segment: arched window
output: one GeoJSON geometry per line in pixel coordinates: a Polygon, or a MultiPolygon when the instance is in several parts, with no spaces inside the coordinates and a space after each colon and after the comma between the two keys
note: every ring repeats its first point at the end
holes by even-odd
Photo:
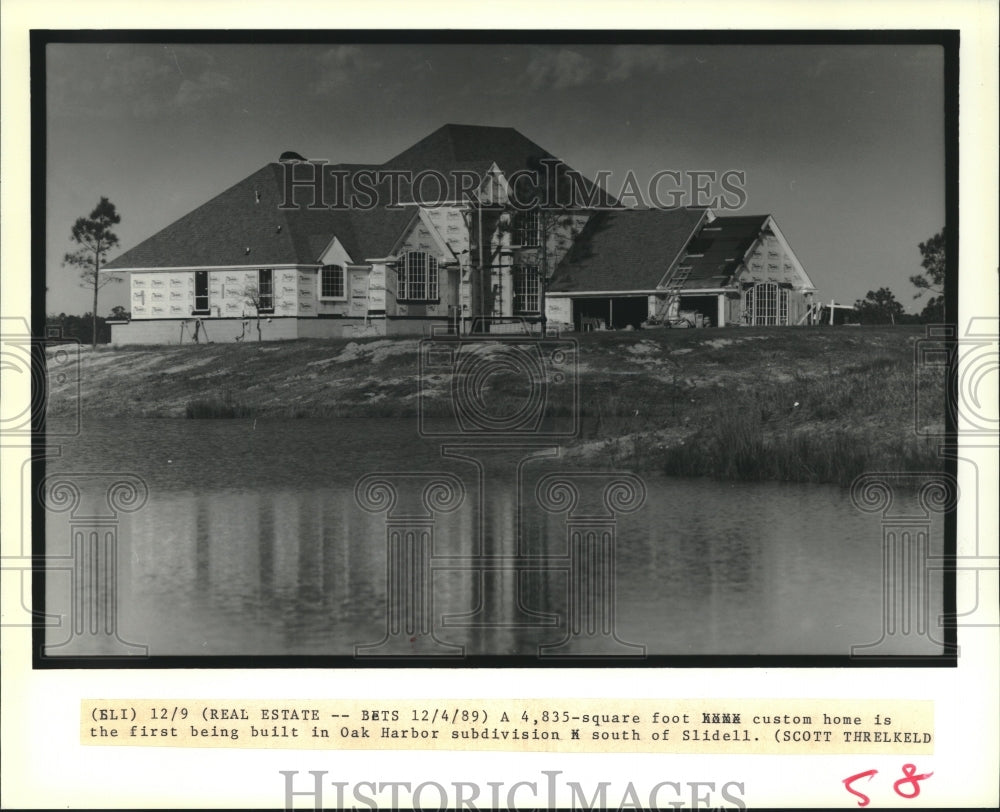
{"type": "Polygon", "coordinates": [[[397,299],[404,301],[437,301],[439,297],[438,272],[438,263],[435,257],[424,252],[408,252],[400,257],[397,268],[398,286],[397,299]]]}
{"type": "Polygon", "coordinates": [[[780,325],[788,325],[788,290],[772,282],[755,283],[744,290],[744,318],[746,323],[757,326],[780,325]]]}
{"type": "Polygon", "coordinates": [[[320,275],[320,299],[345,299],[345,280],[344,269],[338,265],[326,265],[321,268],[320,275]]]}

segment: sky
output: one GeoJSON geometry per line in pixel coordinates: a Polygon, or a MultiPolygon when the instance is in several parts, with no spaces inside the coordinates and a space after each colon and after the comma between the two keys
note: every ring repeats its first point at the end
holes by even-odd
{"type": "MultiPolygon", "coordinates": [[[[47,48],[47,124],[46,311],[82,314],[91,309],[91,294],[80,287],[75,269],[61,265],[75,218],[90,213],[102,195],[114,202],[121,216],[115,257],[289,150],[335,163],[382,163],[446,123],[511,126],[588,177],[609,170],[608,189],[616,194],[629,171],[644,183],[658,171],[744,171],[746,204],[738,214],[772,214],[823,299],[851,304],[872,289],[889,286],[909,312],[921,311],[908,277],[921,271],[918,245],[944,227],[944,53],[934,45],[662,45],[230,44],[120,44],[49,44],[47,48]]],[[[126,283],[102,289],[99,314],[128,303],[126,283]]]]}

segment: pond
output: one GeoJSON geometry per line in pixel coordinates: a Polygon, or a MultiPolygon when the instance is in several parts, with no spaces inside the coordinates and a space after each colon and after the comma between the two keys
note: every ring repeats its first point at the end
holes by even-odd
{"type": "MultiPolygon", "coordinates": [[[[282,420],[89,419],[47,462],[49,509],[45,513],[48,556],[67,556],[106,541],[116,547],[112,588],[94,572],[55,567],[47,577],[46,610],[67,620],[46,633],[51,656],[120,654],[123,641],[143,647],[150,655],[521,656],[849,655],[853,646],[883,641],[878,653],[938,655],[941,577],[911,567],[904,586],[921,597],[921,626],[883,640],[883,519],[853,507],[848,490],[830,486],[689,480],[568,465],[545,443],[498,449],[420,437],[415,421],[381,418],[282,420]],[[116,481],[133,482],[141,492],[109,504],[107,493],[116,481]],[[75,482],[80,501],[69,510],[58,490],[60,481],[75,482]],[[101,601],[100,623],[80,607],[101,601]]],[[[930,535],[930,556],[941,555],[942,523],[938,517],[930,535]]]]}

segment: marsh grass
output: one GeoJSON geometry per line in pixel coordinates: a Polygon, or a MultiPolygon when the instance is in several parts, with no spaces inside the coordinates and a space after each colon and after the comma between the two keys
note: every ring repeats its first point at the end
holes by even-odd
{"type": "MultiPolygon", "coordinates": [[[[914,342],[924,337],[922,328],[876,327],[850,330],[813,328],[734,328],[575,335],[580,367],[578,400],[567,396],[564,388],[549,388],[546,413],[556,418],[578,417],[581,432],[568,446],[577,446],[589,464],[690,476],[848,483],[858,472],[874,470],[941,470],[935,447],[916,435],[914,416],[918,391],[921,403],[920,428],[944,424],[944,374],[941,369],[914,370],[914,342]]],[[[302,340],[274,343],[118,347],[81,355],[81,398],[78,404],[66,388],[53,387],[46,405],[50,416],[76,412],[105,415],[207,418],[273,417],[282,419],[359,417],[414,418],[418,415],[454,419],[453,379],[445,368],[419,383],[417,342],[394,353],[368,349],[369,340],[302,340]],[[343,354],[352,342],[359,348],[343,354]]],[[[522,378],[490,376],[481,401],[492,415],[509,415],[525,404],[522,378]]]]}
{"type": "Polygon", "coordinates": [[[763,384],[728,394],[700,416],[698,428],[688,439],[663,451],[663,471],[680,476],[709,476],[721,479],[823,482],[847,486],[861,473],[878,470],[942,470],[943,464],[933,441],[917,435],[913,424],[913,370],[909,359],[875,355],[844,367],[834,374],[816,376],[796,375],[791,382],[778,385],[763,384]]]}
{"type": "Polygon", "coordinates": [[[227,419],[246,418],[255,416],[256,412],[253,407],[236,399],[231,391],[226,390],[221,397],[196,399],[188,402],[185,407],[185,416],[190,419],[227,419]]]}

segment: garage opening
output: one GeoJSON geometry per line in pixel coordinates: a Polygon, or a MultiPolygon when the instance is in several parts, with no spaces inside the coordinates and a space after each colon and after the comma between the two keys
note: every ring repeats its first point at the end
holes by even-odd
{"type": "Polygon", "coordinates": [[[648,316],[648,297],[613,297],[581,298],[573,300],[573,310],[574,328],[578,331],[597,329],[624,329],[628,326],[638,329],[648,316]]]}
{"type": "Polygon", "coordinates": [[[682,314],[698,314],[698,326],[717,326],[718,312],[718,295],[687,296],[681,295],[679,308],[682,314]]]}

